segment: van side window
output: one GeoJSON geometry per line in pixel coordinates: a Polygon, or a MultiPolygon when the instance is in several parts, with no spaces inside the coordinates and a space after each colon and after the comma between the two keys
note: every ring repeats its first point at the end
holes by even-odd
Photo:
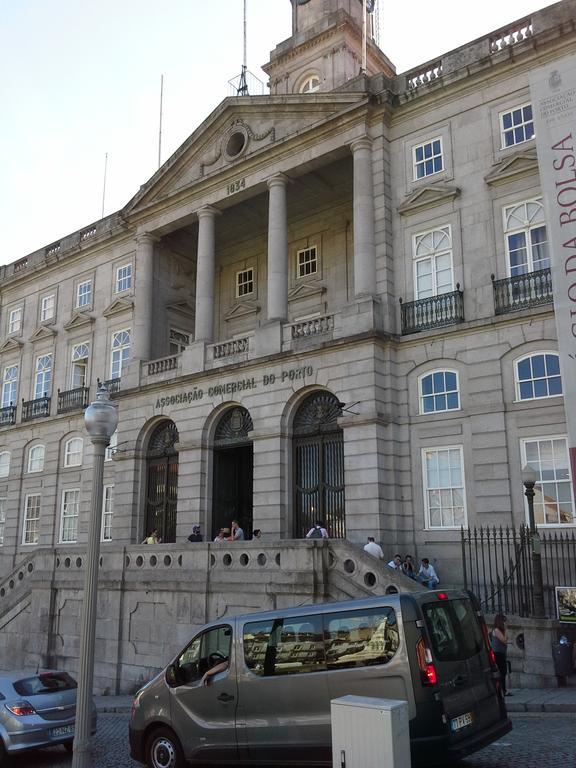
{"type": "Polygon", "coordinates": [[[399,634],[395,611],[386,607],[367,611],[352,611],[325,615],[325,639],[327,669],[338,669],[389,663],[399,647],[399,634]]]}
{"type": "Polygon", "coordinates": [[[465,598],[443,602],[424,604],[423,609],[426,623],[430,636],[434,653],[439,661],[454,661],[468,659],[480,652],[483,641],[480,627],[471,602],[465,598]]]}
{"type": "Polygon", "coordinates": [[[280,618],[245,624],[244,630],[244,654],[246,665],[254,674],[261,676],[274,676],[322,671],[326,669],[323,641],[322,620],[319,615],[294,618],[280,618]]]}
{"type": "Polygon", "coordinates": [[[227,625],[208,630],[195,638],[181,654],[175,665],[178,684],[187,684],[200,681],[205,672],[220,663],[230,658],[232,633],[231,627],[227,625]]]}

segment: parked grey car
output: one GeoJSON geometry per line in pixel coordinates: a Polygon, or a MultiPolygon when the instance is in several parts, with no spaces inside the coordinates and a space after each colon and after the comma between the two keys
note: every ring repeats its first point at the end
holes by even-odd
{"type": "MultiPolygon", "coordinates": [[[[44,670],[36,672],[22,671],[0,672],[0,766],[4,764],[4,757],[17,754],[23,751],[62,744],[68,751],[72,751],[75,724],[77,685],[76,681],[65,671],[44,670]]],[[[96,732],[96,709],[94,705],[92,716],[92,733],[96,732]]]]}

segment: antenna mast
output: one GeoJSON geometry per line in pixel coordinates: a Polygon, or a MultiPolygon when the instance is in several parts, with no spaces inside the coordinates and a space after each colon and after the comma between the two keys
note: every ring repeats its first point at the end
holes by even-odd
{"type": "Polygon", "coordinates": [[[160,100],[159,123],[159,128],[158,151],[158,168],[161,164],[161,155],[162,133],[163,104],[163,74],[161,75],[160,94],[160,100]]]}
{"type": "Polygon", "coordinates": [[[243,61],[240,78],[237,89],[237,96],[245,96],[249,95],[246,75],[247,71],[247,0],[244,0],[243,5],[243,61]]]}
{"type": "Polygon", "coordinates": [[[362,60],[361,71],[364,75],[366,73],[367,65],[367,0],[363,0],[362,32],[362,60]]]}
{"type": "Polygon", "coordinates": [[[104,172],[103,182],[102,205],[101,214],[101,218],[104,218],[105,202],[106,187],[107,167],[108,158],[108,154],[106,151],[105,155],[104,172]]]}

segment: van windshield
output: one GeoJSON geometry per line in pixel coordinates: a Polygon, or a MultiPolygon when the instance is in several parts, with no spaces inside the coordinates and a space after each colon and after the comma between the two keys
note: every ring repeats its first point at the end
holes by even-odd
{"type": "Polygon", "coordinates": [[[434,654],[439,661],[459,661],[471,658],[480,652],[483,646],[483,638],[480,626],[470,599],[455,599],[448,601],[440,601],[433,603],[425,603],[422,607],[434,654]]]}

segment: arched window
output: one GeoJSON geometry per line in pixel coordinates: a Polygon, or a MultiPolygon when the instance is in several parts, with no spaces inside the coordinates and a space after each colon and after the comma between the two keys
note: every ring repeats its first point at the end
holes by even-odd
{"type": "Polygon", "coordinates": [[[549,268],[550,262],[547,234],[542,200],[538,198],[533,200],[524,201],[504,208],[504,224],[508,257],[508,269],[511,277],[549,268]]]}
{"type": "Polygon", "coordinates": [[[6,451],[0,453],[0,478],[4,478],[9,475],[10,465],[10,452],[6,451]]]}
{"type": "Polygon", "coordinates": [[[458,375],[456,371],[440,370],[426,374],[420,378],[420,413],[425,413],[442,412],[452,410],[459,410],[460,406],[458,379],[458,375]]]}
{"type": "Polygon", "coordinates": [[[30,473],[43,471],[44,467],[45,451],[45,445],[36,445],[29,449],[28,460],[28,472],[30,473]]]}
{"type": "Polygon", "coordinates": [[[445,293],[453,290],[452,245],[450,225],[433,230],[415,235],[413,243],[415,299],[419,300],[445,293]]]}
{"type": "Polygon", "coordinates": [[[301,83],[299,89],[299,93],[303,94],[312,93],[319,91],[320,87],[320,80],[317,75],[311,74],[306,77],[301,83]]]}
{"type": "Polygon", "coordinates": [[[176,446],[179,440],[178,430],[174,422],[169,419],[160,423],[151,434],[147,450],[147,478],[145,530],[142,535],[147,535],[156,528],[163,542],[176,542],[176,525],[178,482],[178,470],[179,464],[176,446]]]}
{"type": "Polygon", "coordinates": [[[322,521],[332,538],[344,538],[346,534],[345,519],[345,502],[343,434],[336,421],[342,412],[342,405],[332,393],[322,391],[313,393],[303,401],[295,415],[293,427],[294,505],[294,538],[304,537],[316,519],[322,521]]]}
{"type": "Polygon", "coordinates": [[[64,467],[73,467],[82,465],[83,453],[83,440],[79,437],[75,437],[68,440],[65,445],[64,458],[64,467]]]}
{"type": "Polygon", "coordinates": [[[555,353],[545,353],[532,354],[517,361],[515,365],[516,391],[516,396],[519,401],[557,396],[562,394],[562,385],[560,371],[559,356],[555,353]]]}

